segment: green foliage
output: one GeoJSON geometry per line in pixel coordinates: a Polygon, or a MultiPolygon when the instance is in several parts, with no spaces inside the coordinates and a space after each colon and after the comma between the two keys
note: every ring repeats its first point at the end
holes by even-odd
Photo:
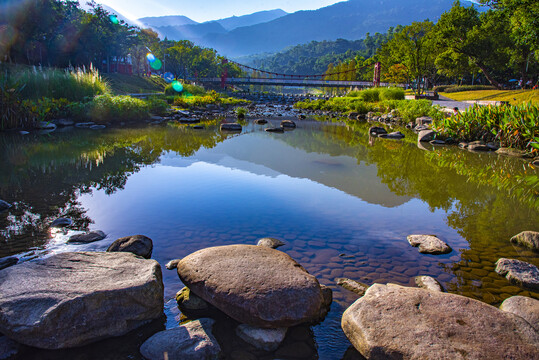
{"type": "Polygon", "coordinates": [[[153,114],[162,116],[167,114],[169,110],[169,106],[166,100],[161,99],[157,97],[151,97],[146,100],[146,101],[148,109],[149,112],[153,114]]]}
{"type": "Polygon", "coordinates": [[[248,112],[246,108],[242,107],[237,107],[235,110],[235,112],[238,118],[244,118],[247,113],[248,112]]]}
{"type": "Polygon", "coordinates": [[[44,98],[36,100],[25,100],[21,103],[24,110],[25,118],[27,122],[25,125],[30,125],[33,123],[41,121],[49,121],[57,118],[69,116],[70,112],[69,108],[70,102],[66,99],[59,99],[44,98]]]}
{"type": "Polygon", "coordinates": [[[7,76],[2,76],[0,79],[0,130],[15,128],[23,125],[23,117],[24,111],[21,107],[21,93],[24,89],[25,85],[21,83],[11,81],[7,76]]]}
{"type": "Polygon", "coordinates": [[[457,114],[447,118],[441,118],[434,121],[434,129],[445,136],[464,141],[484,140],[485,142],[494,141],[500,142],[501,146],[525,150],[529,153],[534,154],[539,154],[539,106],[532,104],[526,104],[515,106],[508,105],[496,106],[475,106],[462,113],[457,114]]]}
{"type": "Polygon", "coordinates": [[[87,116],[93,121],[102,123],[105,122],[118,121],[141,120],[149,117],[148,110],[148,105],[145,101],[127,96],[119,96],[101,95],[96,97],[86,106],[87,112],[87,116]]]}
{"type": "Polygon", "coordinates": [[[492,86],[484,85],[464,85],[460,86],[453,86],[445,87],[443,91],[441,90],[436,90],[437,88],[434,89],[437,91],[449,93],[452,93],[468,91],[492,90],[496,90],[496,87],[492,86]]]}
{"type": "Polygon", "coordinates": [[[17,67],[10,72],[11,81],[23,84],[25,84],[24,88],[21,92],[21,97],[25,99],[33,99],[35,100],[43,98],[60,99],[66,99],[70,101],[82,101],[97,95],[108,94],[110,91],[107,83],[103,81],[97,70],[92,67],[88,69],[81,68],[71,71],[46,68],[27,68],[17,67]]]}
{"type": "MultiPolygon", "coordinates": [[[[181,93],[185,96],[202,96],[206,94],[206,90],[201,86],[196,85],[192,84],[183,84],[183,89],[181,93]]],[[[165,94],[168,95],[177,95],[178,93],[173,89],[172,84],[168,84],[165,88],[165,94]]]]}

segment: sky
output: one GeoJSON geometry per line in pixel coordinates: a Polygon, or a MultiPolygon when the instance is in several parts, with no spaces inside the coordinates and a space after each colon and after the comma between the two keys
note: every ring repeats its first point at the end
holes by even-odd
{"type": "MultiPolygon", "coordinates": [[[[150,16],[181,15],[186,16],[195,21],[200,22],[211,20],[215,20],[232,16],[239,16],[265,10],[281,9],[289,13],[301,10],[312,10],[324,7],[344,0],[127,0],[96,0],[97,3],[103,4],[109,6],[128,18],[133,19],[150,16]]],[[[81,3],[86,0],[80,0],[81,3]]]]}

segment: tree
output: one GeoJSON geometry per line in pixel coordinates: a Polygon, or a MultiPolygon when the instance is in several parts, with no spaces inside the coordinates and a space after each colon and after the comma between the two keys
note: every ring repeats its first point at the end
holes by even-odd
{"type": "Polygon", "coordinates": [[[474,6],[466,7],[461,6],[459,1],[455,1],[451,10],[443,14],[436,25],[436,34],[438,43],[444,50],[444,56],[448,56],[452,53],[456,53],[455,57],[464,56],[468,58],[470,63],[479,68],[490,83],[499,88],[499,73],[504,71],[509,60],[506,49],[510,47],[510,40],[507,34],[507,23],[505,18],[498,13],[489,11],[480,15],[474,6]]]}
{"type": "Polygon", "coordinates": [[[415,88],[418,96],[422,91],[421,86],[422,82],[425,89],[428,85],[428,81],[423,80],[435,77],[436,71],[434,63],[437,51],[433,37],[433,32],[434,24],[427,20],[423,22],[415,22],[410,25],[403,28],[400,32],[396,33],[394,37],[381,48],[377,54],[382,63],[383,69],[389,69],[398,64],[404,65],[399,69],[406,70],[408,78],[414,80],[416,84],[415,88]]]}

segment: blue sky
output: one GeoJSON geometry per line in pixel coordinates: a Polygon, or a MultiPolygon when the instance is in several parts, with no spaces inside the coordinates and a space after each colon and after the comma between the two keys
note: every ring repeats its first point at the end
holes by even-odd
{"type": "MultiPolygon", "coordinates": [[[[281,9],[288,12],[294,12],[300,10],[311,10],[326,6],[342,1],[343,0],[127,0],[96,0],[97,3],[108,5],[128,18],[135,19],[148,16],[179,15],[184,15],[196,21],[200,22],[229,17],[234,15],[238,16],[264,10],[281,9]]],[[[81,3],[87,0],[80,0],[81,3]]]]}

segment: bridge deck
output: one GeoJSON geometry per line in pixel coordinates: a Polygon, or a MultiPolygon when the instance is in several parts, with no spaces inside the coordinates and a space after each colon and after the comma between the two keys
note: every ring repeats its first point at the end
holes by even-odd
{"type": "MultiPolygon", "coordinates": [[[[238,85],[261,85],[284,86],[315,87],[369,87],[373,86],[373,82],[363,81],[347,81],[325,80],[301,79],[276,79],[254,78],[228,78],[226,81],[227,84],[238,85]]],[[[208,83],[221,83],[221,78],[202,78],[197,81],[208,83]]],[[[380,86],[388,86],[390,85],[404,87],[404,85],[398,84],[380,83],[380,86]]]]}

